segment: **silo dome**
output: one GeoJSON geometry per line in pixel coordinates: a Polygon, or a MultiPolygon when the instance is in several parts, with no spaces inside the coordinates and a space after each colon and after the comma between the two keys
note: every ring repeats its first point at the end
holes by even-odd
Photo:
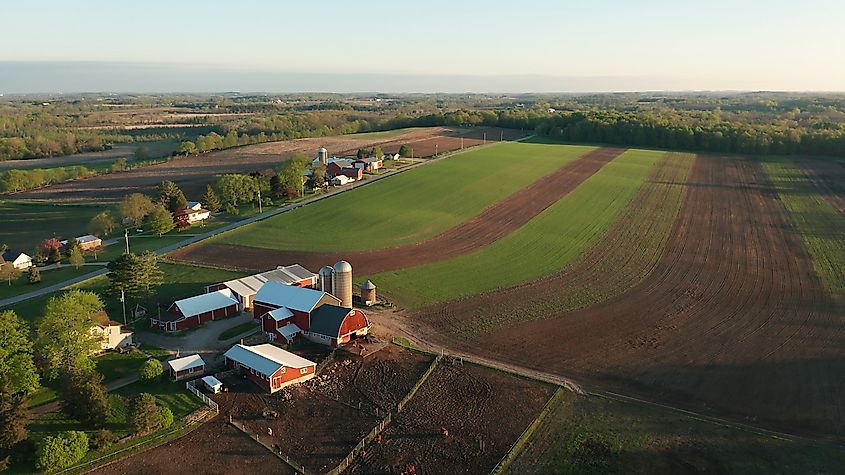
{"type": "Polygon", "coordinates": [[[333,269],[335,273],[348,272],[352,272],[352,268],[351,264],[346,261],[342,260],[335,263],[333,269]]]}

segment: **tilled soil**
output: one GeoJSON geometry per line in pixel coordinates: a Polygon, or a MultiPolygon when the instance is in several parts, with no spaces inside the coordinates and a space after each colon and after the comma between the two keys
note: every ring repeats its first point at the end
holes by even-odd
{"type": "Polygon", "coordinates": [[[157,185],[164,180],[171,180],[178,185],[189,199],[197,199],[204,191],[206,185],[214,180],[215,175],[233,173],[248,173],[278,168],[285,159],[295,152],[301,152],[313,155],[323,145],[333,154],[340,156],[353,153],[359,148],[369,147],[380,144],[389,144],[388,151],[396,151],[404,143],[423,143],[430,139],[443,140],[440,151],[460,149],[459,137],[464,131],[438,127],[422,129],[415,129],[388,140],[360,138],[353,136],[341,136],[308,138],[258,144],[211,152],[191,157],[177,157],[165,163],[58,184],[13,195],[17,199],[32,199],[65,202],[113,203],[119,201],[128,194],[136,192],[153,193],[157,185]]]}
{"type": "Polygon", "coordinates": [[[241,474],[294,474],[295,470],[243,433],[225,422],[223,417],[218,416],[187,435],[151,450],[137,454],[89,472],[93,474],[112,475],[141,475],[152,474],[179,475],[187,473],[216,475],[241,474]]]}
{"type": "MultiPolygon", "coordinates": [[[[633,289],[604,303],[576,311],[548,315],[547,319],[514,325],[473,339],[454,339],[451,344],[485,356],[564,375],[604,388],[654,399],[703,412],[714,413],[790,432],[845,436],[845,410],[841,396],[845,387],[845,328],[843,319],[813,270],[812,261],[776,192],[757,162],[735,157],[699,156],[694,166],[685,204],[674,227],[663,257],[651,274],[633,289]]],[[[534,305],[535,293],[527,286],[520,298],[528,305],[534,305]]],[[[490,305],[501,296],[477,296],[479,305],[490,305]]],[[[441,329],[431,329],[431,338],[443,338],[441,329]]]]}
{"type": "Polygon", "coordinates": [[[181,249],[168,255],[173,260],[225,267],[232,265],[230,255],[238,255],[238,267],[251,270],[266,270],[282,263],[298,263],[308,268],[317,269],[329,263],[344,259],[351,263],[359,275],[368,275],[395,269],[405,268],[446,259],[474,251],[490,244],[521,227],[531,219],[565,196],[606,164],[625,151],[618,148],[600,148],[586,154],[506,198],[493,204],[474,217],[436,236],[418,243],[398,247],[352,252],[314,252],[275,250],[212,243],[196,245],[181,249]]]}
{"type": "Polygon", "coordinates": [[[439,365],[402,412],[382,434],[381,441],[368,446],[362,459],[348,473],[407,473],[428,474],[489,473],[538,414],[553,392],[552,387],[467,363],[463,364],[450,363],[448,359],[439,365]]]}

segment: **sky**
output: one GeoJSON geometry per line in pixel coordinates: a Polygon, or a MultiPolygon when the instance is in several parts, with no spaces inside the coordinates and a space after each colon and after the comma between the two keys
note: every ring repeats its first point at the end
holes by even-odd
{"type": "Polygon", "coordinates": [[[282,1],[151,0],[67,1],[16,0],[1,3],[0,93],[116,91],[120,92],[309,92],[587,92],[653,90],[845,90],[845,35],[842,31],[845,3],[840,0],[698,0],[484,1],[340,1],[336,0],[282,1]]]}

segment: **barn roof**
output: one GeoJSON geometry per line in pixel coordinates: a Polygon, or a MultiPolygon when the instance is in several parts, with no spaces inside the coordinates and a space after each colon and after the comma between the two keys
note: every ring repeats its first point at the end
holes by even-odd
{"type": "Polygon", "coordinates": [[[311,325],[309,329],[310,332],[333,337],[338,338],[343,321],[352,309],[329,304],[325,304],[314,310],[311,315],[311,325]]]}
{"type": "Polygon", "coordinates": [[[289,340],[296,335],[302,332],[301,328],[295,324],[289,322],[284,326],[278,329],[277,331],[289,340]]]}
{"type": "Polygon", "coordinates": [[[231,306],[239,302],[233,298],[232,293],[229,289],[223,289],[212,292],[176,301],[174,304],[178,307],[184,317],[189,317],[231,306]]]}
{"type": "Polygon", "coordinates": [[[167,361],[166,364],[175,372],[181,371],[206,365],[204,361],[199,354],[195,354],[167,361]]]}
{"type": "Polygon", "coordinates": [[[301,368],[316,365],[316,363],[270,344],[264,344],[252,346],[248,346],[237,344],[225,352],[224,356],[229,359],[235,361],[264,375],[270,376],[283,367],[301,368]]]}
{"type": "Polygon", "coordinates": [[[254,302],[261,302],[281,307],[286,307],[290,309],[305,312],[311,312],[318,303],[327,293],[311,289],[287,285],[273,281],[268,281],[259,291],[254,298],[254,302]]]}
{"type": "Polygon", "coordinates": [[[286,284],[294,284],[315,277],[317,275],[298,264],[294,264],[289,266],[280,266],[273,270],[245,277],[224,282],[223,285],[239,295],[244,296],[255,295],[263,286],[266,282],[270,280],[286,284]]]}
{"type": "Polygon", "coordinates": [[[293,316],[291,310],[286,307],[281,307],[279,308],[268,312],[268,315],[272,317],[276,321],[280,321],[293,316]]]}

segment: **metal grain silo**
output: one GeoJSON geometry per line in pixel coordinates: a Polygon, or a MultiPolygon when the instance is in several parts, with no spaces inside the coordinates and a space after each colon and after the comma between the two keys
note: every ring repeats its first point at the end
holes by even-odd
{"type": "Polygon", "coordinates": [[[329,266],[325,266],[320,269],[319,274],[319,286],[320,290],[324,292],[333,293],[332,278],[333,268],[329,266]]]}
{"type": "Polygon", "coordinates": [[[377,299],[376,290],[376,286],[368,279],[361,287],[360,291],[361,301],[366,305],[371,305],[376,303],[377,299]]]}
{"type": "Polygon", "coordinates": [[[342,307],[352,308],[352,295],[353,291],[352,284],[352,266],[347,262],[342,260],[334,264],[332,278],[332,294],[341,300],[342,307]]]}
{"type": "Polygon", "coordinates": [[[321,147],[318,151],[317,155],[317,159],[326,166],[328,163],[328,152],[326,148],[325,147],[321,147]]]}

